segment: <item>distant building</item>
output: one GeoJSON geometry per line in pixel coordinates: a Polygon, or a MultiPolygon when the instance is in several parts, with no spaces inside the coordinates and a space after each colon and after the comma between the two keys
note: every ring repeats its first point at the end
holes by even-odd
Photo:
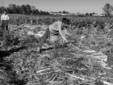
{"type": "Polygon", "coordinates": [[[99,14],[97,13],[95,13],[91,16],[99,16],[99,14]]]}
{"type": "Polygon", "coordinates": [[[95,14],[92,15],[94,16],[104,16],[104,14],[95,13],[95,14]]]}
{"type": "Polygon", "coordinates": [[[70,15],[70,13],[68,12],[63,12],[65,11],[61,12],[50,12],[51,15],[70,15]]]}

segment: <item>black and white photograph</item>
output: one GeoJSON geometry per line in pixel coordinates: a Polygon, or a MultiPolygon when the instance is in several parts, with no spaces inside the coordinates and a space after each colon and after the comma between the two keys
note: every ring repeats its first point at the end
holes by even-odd
{"type": "Polygon", "coordinates": [[[113,0],[0,0],[0,85],[113,85],[113,0]]]}

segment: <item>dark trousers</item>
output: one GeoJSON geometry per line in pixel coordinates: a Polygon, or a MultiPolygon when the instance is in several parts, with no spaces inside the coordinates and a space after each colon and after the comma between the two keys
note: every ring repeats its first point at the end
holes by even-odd
{"type": "Polygon", "coordinates": [[[7,30],[8,32],[8,20],[2,20],[1,24],[2,30],[6,31],[7,30]]]}
{"type": "Polygon", "coordinates": [[[7,36],[9,32],[8,25],[8,20],[2,20],[1,25],[2,30],[3,34],[3,38],[6,44],[7,40],[7,36]]]}
{"type": "Polygon", "coordinates": [[[44,43],[45,43],[48,38],[50,38],[50,32],[48,27],[46,31],[44,34],[40,39],[39,41],[39,45],[37,45],[41,48],[44,43]]]}

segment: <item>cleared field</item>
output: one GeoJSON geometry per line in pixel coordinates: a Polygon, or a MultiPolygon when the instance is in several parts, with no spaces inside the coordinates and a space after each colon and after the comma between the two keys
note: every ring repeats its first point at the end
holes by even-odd
{"type": "MultiPolygon", "coordinates": [[[[1,59],[1,65],[0,69],[6,73],[7,75],[6,79],[3,80],[0,76],[1,81],[12,85],[113,85],[113,35],[113,29],[112,18],[98,17],[78,17],[68,16],[68,17],[71,21],[71,27],[69,28],[70,36],[68,36],[69,44],[64,44],[60,41],[57,49],[49,48],[51,45],[47,42],[44,47],[42,51],[42,54],[39,54],[36,50],[38,46],[39,38],[38,36],[34,36],[40,32],[40,30],[44,31],[45,30],[47,25],[48,25],[54,21],[63,18],[60,16],[35,16],[35,17],[31,19],[31,16],[18,15],[18,16],[14,15],[10,15],[11,19],[10,26],[9,24],[10,32],[7,37],[8,41],[6,45],[3,44],[4,42],[2,35],[0,37],[1,46],[0,49],[0,53],[2,54],[1,59]],[[31,22],[31,20],[37,20],[33,23],[29,22],[25,22],[30,19],[31,22]],[[28,34],[31,32],[31,35],[28,34]]],[[[0,75],[4,74],[0,70],[0,75]]]]}

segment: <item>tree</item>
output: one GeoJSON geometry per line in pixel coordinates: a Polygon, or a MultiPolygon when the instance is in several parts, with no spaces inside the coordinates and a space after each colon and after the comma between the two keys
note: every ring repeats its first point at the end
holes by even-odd
{"type": "Polygon", "coordinates": [[[10,9],[12,13],[16,14],[17,12],[17,6],[14,4],[10,4],[9,6],[9,10],[10,9]]]}
{"type": "Polygon", "coordinates": [[[31,14],[32,10],[31,11],[31,6],[27,4],[26,6],[25,4],[26,10],[26,14],[31,14]]]}
{"type": "Polygon", "coordinates": [[[110,17],[112,15],[113,7],[108,3],[106,3],[103,8],[104,14],[105,16],[110,17]]]}
{"type": "Polygon", "coordinates": [[[6,10],[6,8],[2,6],[1,8],[0,6],[0,13],[1,13],[6,10]]]}

